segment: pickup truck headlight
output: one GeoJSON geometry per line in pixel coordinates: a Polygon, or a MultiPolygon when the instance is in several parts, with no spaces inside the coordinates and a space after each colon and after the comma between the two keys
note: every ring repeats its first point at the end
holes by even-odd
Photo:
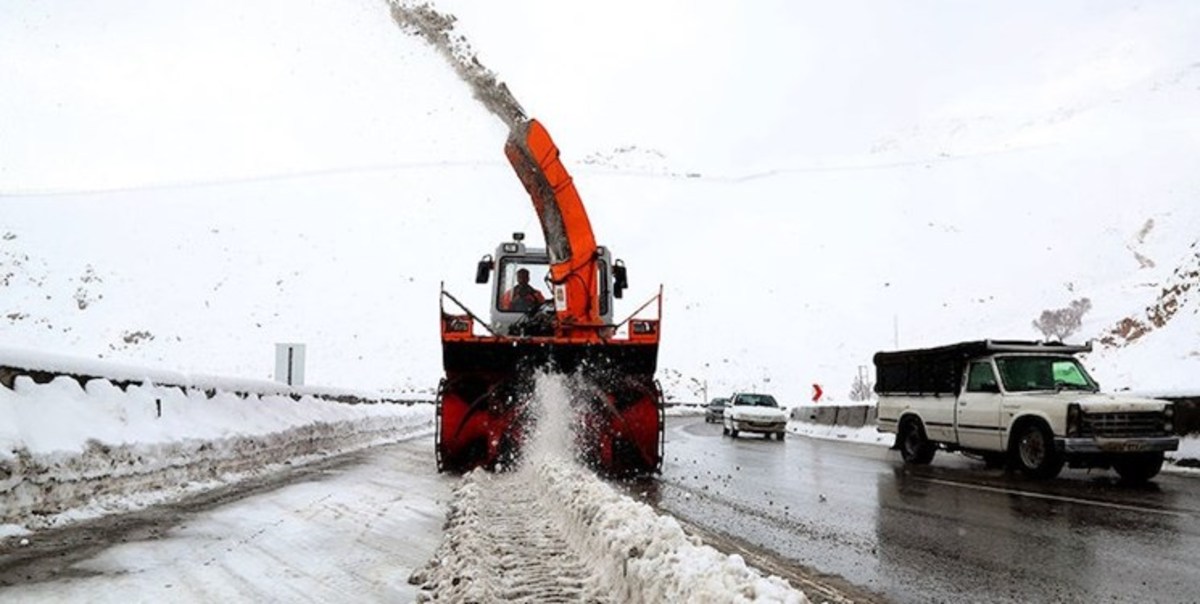
{"type": "Polygon", "coordinates": [[[1169,404],[1164,407],[1163,412],[1164,417],[1169,420],[1173,418],[1174,414],[1174,404],[1169,404]]]}
{"type": "Polygon", "coordinates": [[[1081,409],[1079,403],[1070,403],[1067,408],[1066,431],[1066,436],[1076,436],[1080,433],[1081,415],[1081,409]]]}

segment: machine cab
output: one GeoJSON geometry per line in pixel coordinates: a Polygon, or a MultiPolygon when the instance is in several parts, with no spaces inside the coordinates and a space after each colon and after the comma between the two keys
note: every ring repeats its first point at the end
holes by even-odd
{"type": "MultiPolygon", "coordinates": [[[[494,271],[497,277],[492,283],[489,303],[491,328],[497,333],[508,335],[553,335],[555,315],[566,301],[563,286],[550,283],[550,256],[545,248],[526,247],[523,233],[514,233],[512,241],[500,244],[496,249],[495,256],[485,256],[479,263],[476,276],[476,283],[488,283],[490,274],[494,271]]],[[[598,304],[598,313],[604,324],[612,324],[614,292],[618,298],[624,286],[624,267],[619,264],[614,271],[610,253],[605,247],[597,247],[597,290],[593,303],[598,304]],[[614,272],[620,275],[614,284],[614,272]]]]}

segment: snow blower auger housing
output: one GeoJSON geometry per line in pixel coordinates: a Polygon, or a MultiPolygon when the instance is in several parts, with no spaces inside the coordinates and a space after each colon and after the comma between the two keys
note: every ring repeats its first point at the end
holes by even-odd
{"type": "Polygon", "coordinates": [[[661,471],[664,418],[661,389],[654,378],[660,333],[662,289],[620,323],[613,323],[613,298],[621,298],[627,283],[625,265],[596,243],[584,206],[546,130],[536,120],[524,120],[513,127],[504,150],[530,197],[542,226],[547,248],[526,247],[519,232],[478,263],[475,282],[490,285],[490,321],[483,320],[443,289],[441,293],[441,335],[445,376],[440,383],[437,399],[435,446],[439,471],[465,472],[478,467],[497,469],[519,457],[531,420],[528,408],[537,371],[545,370],[570,376],[572,406],[576,416],[576,443],[584,462],[609,475],[644,475],[661,471]]]}

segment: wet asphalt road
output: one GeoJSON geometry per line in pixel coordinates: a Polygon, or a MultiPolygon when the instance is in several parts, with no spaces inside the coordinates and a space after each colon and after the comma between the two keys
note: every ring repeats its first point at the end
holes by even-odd
{"type": "Polygon", "coordinates": [[[1038,483],[1005,471],[985,469],[983,462],[940,451],[930,467],[905,467],[896,452],[877,446],[791,436],[784,442],[751,436],[735,440],[722,436],[719,424],[706,424],[702,418],[669,418],[667,430],[666,461],[655,497],[660,507],[708,531],[737,537],[811,573],[835,575],[887,600],[898,602],[1200,602],[1200,477],[1163,473],[1150,484],[1135,487],[1119,484],[1111,471],[1065,470],[1057,480],[1038,483]]]}

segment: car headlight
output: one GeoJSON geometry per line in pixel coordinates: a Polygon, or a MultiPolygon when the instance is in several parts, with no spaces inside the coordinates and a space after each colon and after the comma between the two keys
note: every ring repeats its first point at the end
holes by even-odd
{"type": "Polygon", "coordinates": [[[1169,419],[1173,417],[1174,413],[1174,404],[1167,404],[1163,410],[1163,416],[1169,419]]]}

